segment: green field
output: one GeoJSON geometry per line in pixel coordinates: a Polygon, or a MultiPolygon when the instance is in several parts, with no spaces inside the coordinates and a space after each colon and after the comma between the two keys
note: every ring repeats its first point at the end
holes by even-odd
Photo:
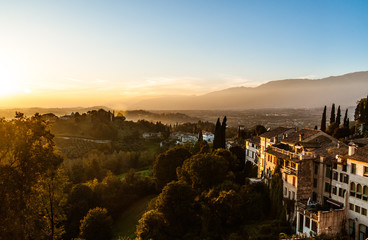
{"type": "Polygon", "coordinates": [[[157,195],[150,195],[141,199],[135,203],[131,205],[131,207],[121,214],[114,225],[113,228],[114,239],[118,239],[120,237],[129,237],[132,239],[136,238],[135,234],[136,226],[143,213],[146,211],[148,203],[157,195]]]}
{"type": "MultiPolygon", "coordinates": [[[[147,169],[139,171],[135,172],[138,173],[142,175],[143,176],[152,176],[152,169],[147,169]]],[[[127,174],[129,173],[127,172],[117,175],[118,178],[123,179],[126,175],[127,174]]]]}

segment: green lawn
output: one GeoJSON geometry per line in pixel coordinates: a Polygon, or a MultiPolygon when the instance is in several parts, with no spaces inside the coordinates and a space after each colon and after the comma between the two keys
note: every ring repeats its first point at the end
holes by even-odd
{"type": "Polygon", "coordinates": [[[114,239],[118,239],[118,237],[129,237],[132,239],[136,238],[135,234],[136,226],[143,213],[145,212],[148,204],[150,200],[157,196],[155,195],[150,195],[141,199],[135,203],[128,209],[120,215],[113,227],[114,239]]]}
{"type": "MultiPolygon", "coordinates": [[[[143,176],[151,176],[152,172],[152,169],[146,169],[144,170],[139,171],[135,172],[138,173],[142,175],[143,176]]],[[[123,179],[128,172],[124,173],[117,175],[118,178],[123,179]]]]}

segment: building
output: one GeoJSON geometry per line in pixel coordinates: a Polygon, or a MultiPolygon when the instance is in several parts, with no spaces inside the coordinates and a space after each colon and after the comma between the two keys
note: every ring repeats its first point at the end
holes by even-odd
{"type": "Polygon", "coordinates": [[[284,202],[287,206],[288,211],[287,216],[290,221],[296,221],[296,233],[310,236],[316,234],[336,234],[340,232],[343,227],[345,216],[345,195],[347,188],[347,176],[343,172],[344,167],[342,161],[338,162],[336,155],[347,153],[347,146],[341,143],[336,139],[319,130],[309,129],[304,129],[291,133],[278,141],[274,144],[268,146],[265,151],[264,177],[267,182],[276,169],[280,169],[284,187],[284,202]],[[337,181],[341,176],[342,182],[337,181]]]}
{"type": "Polygon", "coordinates": [[[258,137],[253,137],[253,138],[246,140],[245,158],[245,162],[250,161],[251,163],[256,165],[258,162],[259,148],[260,138],[258,137]]]}
{"type": "Polygon", "coordinates": [[[209,143],[213,143],[214,139],[214,134],[209,132],[202,132],[202,134],[203,140],[208,142],[209,143]]]}
{"type": "Polygon", "coordinates": [[[295,128],[285,127],[279,127],[275,129],[267,132],[260,135],[259,153],[258,168],[258,176],[259,178],[263,177],[265,173],[264,170],[265,170],[266,148],[277,143],[282,139],[288,136],[288,134],[295,132],[295,128]]]}

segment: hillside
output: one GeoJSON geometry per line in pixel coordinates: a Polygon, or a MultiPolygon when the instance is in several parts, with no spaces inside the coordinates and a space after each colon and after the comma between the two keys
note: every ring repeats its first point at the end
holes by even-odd
{"type": "Polygon", "coordinates": [[[199,96],[173,97],[167,97],[145,100],[130,106],[131,109],[172,110],[239,110],[259,108],[309,108],[320,107],[334,103],[346,107],[355,105],[357,100],[367,95],[368,91],[368,71],[360,72],[351,73],[339,76],[334,76],[316,80],[306,79],[291,79],[272,81],[254,88],[246,87],[236,87],[214,92],[199,96]]]}

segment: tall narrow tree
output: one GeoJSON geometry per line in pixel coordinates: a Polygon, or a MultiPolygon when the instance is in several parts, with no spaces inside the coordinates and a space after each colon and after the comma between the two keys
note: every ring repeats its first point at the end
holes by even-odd
{"type": "Polygon", "coordinates": [[[347,118],[348,113],[348,109],[346,109],[345,113],[344,120],[343,124],[344,128],[347,128],[349,124],[348,121],[348,116],[347,118]]]}
{"type": "Polygon", "coordinates": [[[213,144],[213,148],[214,150],[220,148],[221,142],[221,135],[222,129],[220,121],[220,118],[218,118],[216,124],[213,144]]]}
{"type": "Polygon", "coordinates": [[[324,110],[322,116],[321,122],[321,126],[320,130],[324,132],[326,131],[326,107],[325,105],[324,110]]]}
{"type": "Polygon", "coordinates": [[[226,125],[227,119],[226,115],[223,119],[221,127],[221,143],[220,147],[225,149],[226,147],[226,131],[227,123],[226,125]]]}
{"type": "Polygon", "coordinates": [[[335,104],[333,103],[332,105],[330,119],[330,124],[334,123],[335,121],[335,104]]]}
{"type": "Polygon", "coordinates": [[[340,106],[338,106],[337,115],[336,116],[336,120],[337,126],[339,126],[341,122],[341,111],[340,106]]]}

